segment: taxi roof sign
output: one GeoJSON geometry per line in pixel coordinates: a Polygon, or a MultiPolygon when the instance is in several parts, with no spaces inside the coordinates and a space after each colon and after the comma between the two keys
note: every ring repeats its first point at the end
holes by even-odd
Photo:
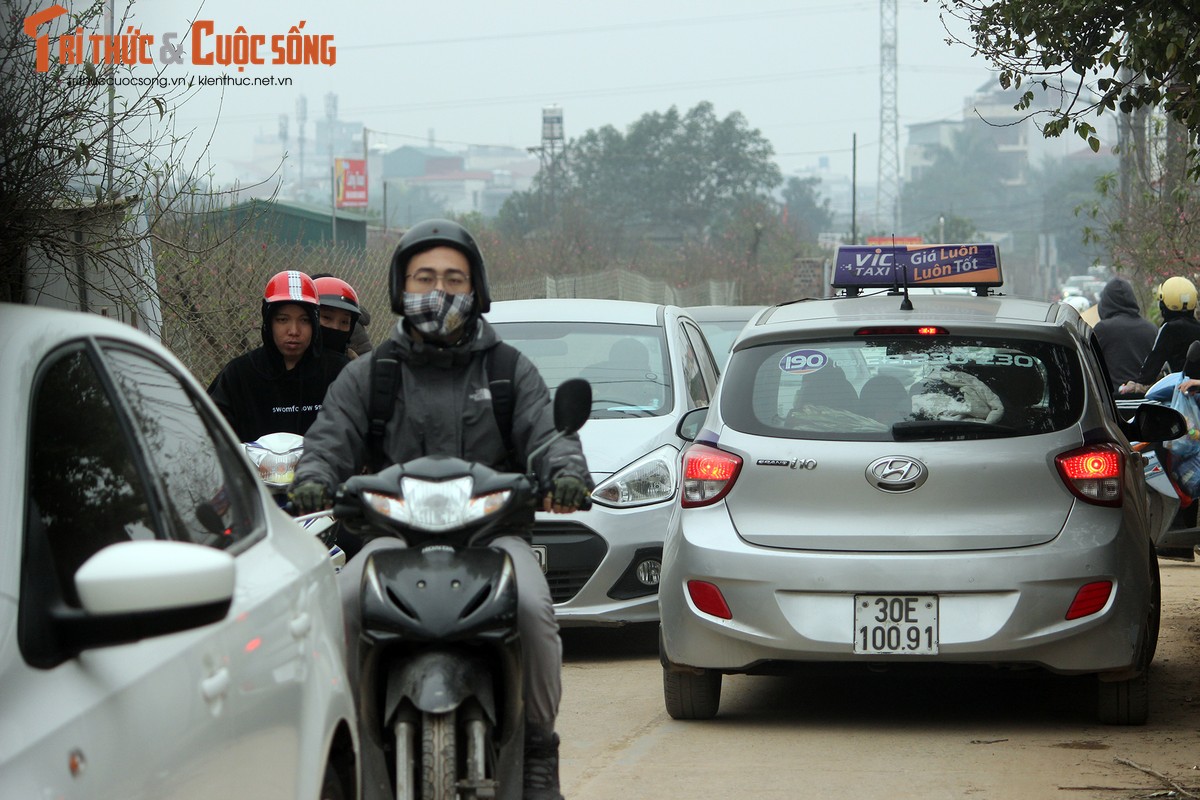
{"type": "Polygon", "coordinates": [[[884,245],[840,245],[837,250],[831,283],[833,287],[846,290],[851,296],[864,289],[906,287],[974,287],[978,294],[986,294],[988,289],[1003,285],[998,249],[995,244],[884,245]]]}

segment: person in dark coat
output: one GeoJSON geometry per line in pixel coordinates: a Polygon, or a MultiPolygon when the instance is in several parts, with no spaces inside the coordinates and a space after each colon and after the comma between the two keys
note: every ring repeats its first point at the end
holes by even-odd
{"type": "Polygon", "coordinates": [[[1144,360],[1136,378],[1120,387],[1121,394],[1143,393],[1162,375],[1165,365],[1168,372],[1178,372],[1184,368],[1187,350],[1192,342],[1200,339],[1200,321],[1195,316],[1197,301],[1197,289],[1190,279],[1176,275],[1164,281],[1158,289],[1159,307],[1163,321],[1151,350],[1144,360]]]}
{"type": "Polygon", "coordinates": [[[1157,329],[1151,321],[1142,316],[1133,287],[1127,280],[1117,277],[1107,282],[1101,293],[1098,305],[1099,320],[1093,328],[1106,362],[1113,391],[1117,391],[1122,384],[1136,379],[1143,363],[1153,347],[1157,334],[1157,329]]]}
{"type": "Polygon", "coordinates": [[[270,433],[287,432],[303,435],[316,419],[328,387],[348,362],[347,357],[322,348],[320,340],[319,301],[314,281],[302,272],[290,270],[273,275],[265,288],[262,303],[262,346],[229,361],[206,390],[242,442],[248,442],[270,433]]]}

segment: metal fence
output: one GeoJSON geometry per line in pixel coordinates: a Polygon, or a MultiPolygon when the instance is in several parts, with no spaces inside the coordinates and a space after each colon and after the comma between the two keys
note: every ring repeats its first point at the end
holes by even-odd
{"type": "MultiPolygon", "coordinates": [[[[371,321],[366,330],[376,346],[388,336],[395,319],[390,307],[387,268],[398,236],[370,237],[365,251],[327,246],[285,245],[247,231],[209,243],[204,241],[212,232],[197,233],[180,230],[156,243],[155,256],[163,316],[162,340],[206,386],[227,362],[261,344],[261,300],[263,288],[271,276],[284,269],[297,269],[309,274],[330,273],[353,285],[371,321]]],[[[491,285],[493,300],[582,297],[632,300],[679,305],[738,304],[739,288],[737,281],[706,281],[682,288],[626,270],[616,269],[585,275],[545,276],[519,281],[494,281],[491,285]]],[[[491,264],[492,274],[503,273],[503,264],[491,264]]]]}

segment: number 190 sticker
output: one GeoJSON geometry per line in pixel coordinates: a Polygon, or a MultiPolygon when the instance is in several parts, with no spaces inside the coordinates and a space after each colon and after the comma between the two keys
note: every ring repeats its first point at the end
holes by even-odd
{"type": "Polygon", "coordinates": [[[822,351],[805,349],[792,351],[783,356],[779,363],[780,370],[791,374],[802,375],[817,371],[829,361],[822,351]]]}

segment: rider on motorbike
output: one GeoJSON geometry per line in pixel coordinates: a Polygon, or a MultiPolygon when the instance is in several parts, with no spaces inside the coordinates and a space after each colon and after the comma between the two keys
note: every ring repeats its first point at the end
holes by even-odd
{"type": "MultiPolygon", "coordinates": [[[[320,415],[306,436],[304,455],[298,467],[291,499],[302,513],[329,507],[336,487],[356,473],[431,455],[452,455],[510,472],[524,472],[527,455],[556,434],[548,389],[534,364],[518,353],[509,388],[511,407],[505,415],[492,406],[497,384],[490,377],[489,363],[504,345],[482,316],[491,306],[484,259],[472,235],[454,221],[432,220],[415,225],[401,239],[391,260],[389,282],[393,311],[401,317],[387,344],[350,365],[330,388],[320,415]],[[390,355],[400,363],[387,424],[376,426],[371,397],[378,389],[375,364],[390,355]]],[[[512,556],[518,585],[518,627],[526,659],[525,797],[529,800],[561,800],[558,773],[558,736],[553,732],[561,694],[561,642],[549,588],[528,540],[534,516],[531,509],[527,518],[490,543],[512,556]]],[[[545,490],[543,510],[565,513],[580,508],[593,485],[577,435],[557,439],[533,464],[545,490]]],[[[370,540],[340,574],[352,681],[358,679],[359,588],[367,554],[404,543],[387,537],[370,540]]]]}
{"type": "Polygon", "coordinates": [[[240,441],[249,442],[271,433],[282,432],[304,434],[318,414],[327,388],[348,361],[344,355],[323,351],[320,344],[319,299],[314,281],[301,271],[287,270],[272,276],[265,286],[261,303],[261,346],[230,361],[210,384],[207,391],[236,433],[240,441]]]}
{"type": "Polygon", "coordinates": [[[1167,279],[1160,286],[1158,292],[1159,310],[1163,321],[1151,350],[1143,362],[1136,378],[1122,385],[1118,390],[1120,394],[1131,394],[1144,393],[1160,376],[1165,365],[1169,372],[1178,372],[1183,369],[1189,344],[1200,339],[1200,322],[1195,315],[1197,304],[1197,289],[1190,279],[1178,275],[1167,279]]]}

